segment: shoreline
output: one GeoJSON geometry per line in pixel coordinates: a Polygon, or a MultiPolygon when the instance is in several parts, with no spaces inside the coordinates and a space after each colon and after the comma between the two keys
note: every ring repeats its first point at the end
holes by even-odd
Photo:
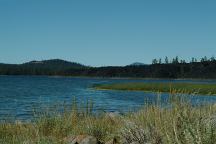
{"type": "Polygon", "coordinates": [[[130,82],[126,82],[128,83],[121,83],[105,84],[93,85],[92,88],[99,90],[112,90],[131,91],[149,92],[156,93],[160,92],[163,93],[170,93],[174,92],[179,94],[198,95],[212,96],[216,96],[216,84],[202,84],[184,83],[171,83],[153,82],[148,82],[150,83],[142,82],[134,82],[136,83],[130,82]]]}
{"type": "MultiPolygon", "coordinates": [[[[96,90],[107,91],[119,91],[134,92],[138,92],[151,93],[158,94],[165,93],[163,94],[168,94],[171,92],[166,92],[154,91],[140,90],[125,90],[111,89],[106,89],[94,88],[92,88],[96,90]]],[[[202,94],[196,93],[198,94],[188,93],[176,93],[180,95],[180,94],[184,95],[185,94],[191,96],[204,96],[215,97],[216,95],[216,94],[202,94]]]]}
{"type": "Polygon", "coordinates": [[[128,80],[126,79],[131,80],[178,80],[176,81],[181,80],[185,80],[200,81],[216,81],[216,79],[212,79],[208,78],[209,79],[201,78],[151,78],[135,77],[102,77],[86,76],[71,76],[55,75],[0,75],[0,76],[4,77],[2,76],[8,76],[17,77],[15,76],[20,77],[18,76],[23,77],[50,77],[59,78],[57,77],[62,78],[60,77],[65,78],[81,78],[85,79],[86,77],[86,79],[90,78],[95,79],[119,79],[119,80],[123,79],[128,80]]]}

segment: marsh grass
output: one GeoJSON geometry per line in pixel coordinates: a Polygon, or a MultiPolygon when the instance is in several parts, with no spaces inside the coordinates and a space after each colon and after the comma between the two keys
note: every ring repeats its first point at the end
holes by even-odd
{"type": "Polygon", "coordinates": [[[136,142],[142,144],[148,143],[155,144],[214,144],[216,141],[216,105],[207,105],[193,106],[186,98],[182,99],[181,95],[177,94],[176,91],[170,91],[169,107],[161,107],[160,98],[158,98],[157,102],[149,104],[147,102],[138,112],[131,112],[126,114],[113,117],[105,113],[96,114],[92,111],[93,106],[91,102],[87,102],[85,108],[74,100],[72,106],[60,112],[52,112],[52,115],[44,113],[32,123],[24,123],[20,122],[10,123],[6,121],[0,124],[0,143],[7,144],[21,144],[26,143],[45,144],[50,143],[63,144],[65,137],[77,135],[90,135],[95,137],[102,143],[114,138],[118,138],[119,143],[128,144],[132,142],[136,142]]]}
{"type": "Polygon", "coordinates": [[[216,84],[203,84],[185,83],[148,83],[141,82],[137,83],[123,83],[105,84],[101,84],[93,86],[94,88],[104,90],[122,90],[137,91],[156,92],[167,92],[174,91],[177,93],[195,94],[212,95],[216,95],[216,84]]]}

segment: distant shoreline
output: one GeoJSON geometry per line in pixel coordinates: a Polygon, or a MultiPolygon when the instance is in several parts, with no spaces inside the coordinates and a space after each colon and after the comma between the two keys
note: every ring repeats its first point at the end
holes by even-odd
{"type": "Polygon", "coordinates": [[[55,75],[0,75],[1,76],[21,76],[26,77],[24,76],[29,77],[58,77],[73,78],[87,78],[102,79],[125,79],[140,80],[186,80],[201,81],[216,81],[216,79],[202,78],[150,78],[134,77],[97,77],[91,76],[93,77],[89,76],[71,76],[55,75]]]}
{"type": "Polygon", "coordinates": [[[33,61],[17,65],[5,64],[0,64],[0,75],[28,75],[51,76],[56,76],[79,77],[101,78],[124,79],[172,79],[183,80],[187,79],[191,80],[211,80],[216,79],[216,60],[209,60],[198,62],[194,62],[186,63],[182,62],[164,63],[156,63],[148,65],[140,65],[114,66],[110,66],[96,67],[86,66],[78,63],[72,62],[67,61],[59,59],[50,59],[52,60],[37,61],[33,61]]]}

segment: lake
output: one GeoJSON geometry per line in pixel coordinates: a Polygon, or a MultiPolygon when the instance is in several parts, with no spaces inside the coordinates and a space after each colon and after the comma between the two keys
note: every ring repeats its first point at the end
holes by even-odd
{"type": "MultiPolygon", "coordinates": [[[[139,79],[113,79],[91,78],[83,78],[61,77],[35,76],[0,76],[0,120],[8,119],[21,120],[31,120],[33,117],[35,111],[43,111],[50,108],[53,108],[57,105],[70,105],[75,97],[78,103],[84,103],[88,100],[92,100],[94,103],[94,111],[101,110],[110,112],[117,111],[124,112],[134,110],[136,110],[142,106],[146,100],[153,102],[157,100],[157,94],[144,92],[118,91],[111,91],[95,90],[90,87],[95,84],[99,84],[119,82],[177,82],[200,83],[212,83],[216,84],[216,80],[165,80],[157,79],[159,80],[139,79]]],[[[190,98],[193,103],[208,102],[216,102],[216,96],[191,96],[190,98]]],[[[162,102],[168,100],[168,94],[165,93],[161,95],[162,102]]]]}

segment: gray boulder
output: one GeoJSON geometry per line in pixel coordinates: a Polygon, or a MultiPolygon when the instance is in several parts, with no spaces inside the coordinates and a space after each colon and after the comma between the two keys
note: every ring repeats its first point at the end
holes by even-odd
{"type": "Polygon", "coordinates": [[[92,136],[84,135],[80,135],[76,136],[70,136],[64,139],[64,142],[67,144],[98,144],[98,142],[96,138],[92,136]]]}

